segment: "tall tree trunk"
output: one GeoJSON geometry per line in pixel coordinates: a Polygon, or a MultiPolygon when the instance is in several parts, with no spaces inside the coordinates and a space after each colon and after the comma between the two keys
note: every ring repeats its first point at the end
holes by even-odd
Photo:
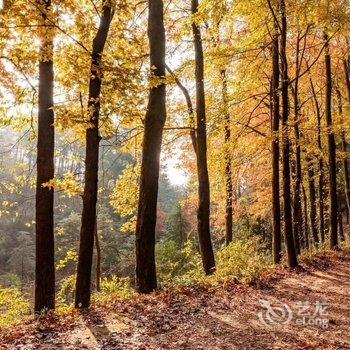
{"type": "Polygon", "coordinates": [[[344,74],[345,76],[346,88],[347,86],[348,100],[350,104],[350,73],[349,60],[343,60],[344,74]]]}
{"type": "MultiPolygon", "coordinates": [[[[163,130],[166,118],[166,86],[164,81],[151,88],[149,94],[149,100],[144,125],[143,152],[142,156],[140,189],[137,220],[136,231],[136,280],[139,293],[149,293],[156,290],[157,286],[155,256],[155,232],[157,213],[157,202],[161,147],[163,130]]],[[[165,78],[165,31],[163,17],[163,0],[148,0],[149,9],[148,20],[148,32],[150,48],[150,65],[154,75],[159,80],[165,78]]]]}
{"type": "MultiPolygon", "coordinates": [[[[338,207],[338,232],[340,240],[343,242],[345,241],[345,239],[343,227],[343,217],[342,215],[341,204],[339,200],[338,207]]],[[[339,194],[338,193],[338,198],[340,198],[339,194]]]]}
{"type": "Polygon", "coordinates": [[[318,230],[317,232],[316,210],[316,198],[315,179],[315,175],[313,165],[311,158],[308,157],[306,161],[307,162],[308,172],[308,183],[309,191],[310,219],[310,223],[311,233],[313,240],[316,245],[319,243],[318,230]]]}
{"type": "Polygon", "coordinates": [[[310,83],[311,91],[314,101],[316,113],[317,123],[317,142],[318,148],[320,153],[318,163],[318,207],[319,229],[321,241],[323,243],[325,239],[325,233],[324,210],[324,166],[322,154],[322,133],[321,116],[321,112],[314,85],[312,79],[310,79],[310,83]]]}
{"type": "MultiPolygon", "coordinates": [[[[349,171],[347,155],[347,144],[345,132],[343,131],[341,136],[342,142],[342,150],[344,153],[343,167],[344,171],[344,178],[345,190],[347,209],[347,222],[349,225],[350,221],[350,184],[349,171]]],[[[349,70],[348,65],[346,60],[343,61],[344,65],[344,72],[347,89],[348,97],[348,102],[350,106],[350,83],[349,70]]]]}
{"type": "Polygon", "coordinates": [[[323,160],[321,154],[319,161],[319,166],[318,187],[318,199],[319,219],[319,227],[320,235],[322,243],[325,241],[325,213],[324,194],[325,196],[324,187],[324,165],[323,160]]]}
{"type": "Polygon", "coordinates": [[[273,257],[274,263],[277,264],[281,262],[282,253],[281,234],[281,220],[280,197],[280,186],[279,163],[280,148],[279,141],[280,110],[279,85],[280,76],[279,67],[279,41],[278,24],[275,22],[275,35],[273,39],[272,48],[273,72],[272,76],[271,93],[272,107],[271,112],[272,124],[271,122],[272,130],[272,135],[273,137],[271,145],[272,153],[272,235],[273,257]]]}
{"type": "Polygon", "coordinates": [[[303,228],[304,234],[303,238],[304,242],[303,241],[305,249],[309,249],[309,231],[308,218],[308,214],[307,197],[305,187],[306,186],[302,185],[303,201],[304,226],[303,228]]]}
{"type": "MultiPolygon", "coordinates": [[[[196,90],[197,143],[197,160],[198,182],[199,183],[198,194],[199,199],[197,216],[198,220],[198,232],[202,261],[204,270],[207,275],[212,274],[215,269],[215,261],[210,232],[210,191],[207,161],[207,146],[206,123],[205,95],[204,86],[204,61],[201,34],[199,26],[192,20],[192,28],[195,50],[195,68],[196,90]]],[[[191,10],[193,15],[196,15],[198,11],[198,0],[191,0],[191,10]]]]}
{"type": "Polygon", "coordinates": [[[332,82],[331,63],[331,59],[329,51],[329,39],[327,34],[325,32],[324,36],[325,44],[325,63],[326,85],[326,90],[325,113],[328,131],[328,150],[329,172],[329,196],[330,200],[329,209],[330,231],[330,245],[331,249],[338,249],[337,218],[337,213],[338,209],[337,198],[336,169],[336,145],[332,119],[332,82]]]}
{"type": "MultiPolygon", "coordinates": [[[[344,185],[345,191],[346,207],[347,221],[348,221],[350,210],[350,194],[349,171],[348,167],[347,150],[347,144],[345,132],[342,126],[341,137],[341,149],[343,153],[343,163],[342,161],[344,176],[344,185]]],[[[342,98],[341,93],[338,86],[336,86],[336,91],[338,106],[338,112],[341,118],[342,122],[343,122],[343,113],[342,98]]],[[[341,212],[340,207],[339,208],[339,212],[341,212]]],[[[339,203],[340,205],[340,200],[339,203]]]]}
{"type": "Polygon", "coordinates": [[[227,246],[232,242],[233,238],[233,195],[232,172],[231,157],[230,153],[231,141],[231,136],[230,115],[228,109],[228,96],[227,83],[226,70],[221,70],[222,86],[222,91],[224,122],[224,129],[225,151],[225,180],[226,202],[225,211],[226,243],[227,246]]]}
{"type": "Polygon", "coordinates": [[[53,43],[52,32],[53,28],[48,23],[47,18],[51,10],[51,0],[37,0],[37,4],[41,10],[42,20],[45,27],[45,35],[42,40],[40,51],[39,74],[39,102],[38,125],[37,158],[36,206],[36,265],[35,272],[35,304],[34,309],[37,314],[44,310],[55,309],[55,262],[54,257],[55,253],[54,244],[54,190],[48,187],[43,187],[43,184],[54,178],[54,124],[53,98],[54,81],[53,60],[53,43]]]}
{"type": "MultiPolygon", "coordinates": [[[[349,219],[350,208],[349,189],[349,175],[348,166],[347,153],[346,155],[347,149],[347,145],[345,133],[342,126],[341,135],[341,148],[343,152],[343,163],[342,161],[344,176],[344,183],[345,193],[346,205],[346,209],[347,223],[349,219]]],[[[339,192],[338,194],[338,220],[339,236],[343,242],[344,240],[343,225],[342,212],[341,197],[339,192]]],[[[338,106],[338,112],[341,118],[343,123],[343,113],[342,98],[340,90],[336,84],[336,91],[338,106]]]]}
{"type": "Polygon", "coordinates": [[[281,46],[280,50],[281,64],[281,77],[282,111],[283,143],[282,147],[283,177],[283,188],[284,210],[284,230],[287,252],[287,260],[289,268],[293,268],[298,266],[297,254],[296,253],[293,236],[292,222],[291,199],[291,182],[290,159],[290,148],[289,127],[288,123],[289,115],[289,103],[288,88],[289,84],[288,75],[288,67],[286,50],[287,32],[287,23],[285,2],[284,0],[280,0],[281,22],[281,46]]]}
{"type": "Polygon", "coordinates": [[[77,273],[75,303],[75,307],[80,308],[86,308],[90,306],[91,288],[91,277],[94,242],[94,233],[96,225],[96,210],[98,186],[98,176],[99,144],[100,140],[99,129],[100,99],[101,87],[103,75],[103,70],[101,66],[101,61],[114,11],[111,6],[110,2],[106,1],[103,6],[99,28],[93,41],[91,61],[91,69],[89,87],[89,92],[88,109],[91,113],[90,120],[90,126],[86,131],[85,179],[83,199],[83,205],[78,263],[77,273]]]}
{"type": "Polygon", "coordinates": [[[94,236],[95,240],[96,258],[96,264],[95,271],[96,277],[95,275],[96,281],[96,289],[99,293],[101,289],[101,249],[99,237],[97,227],[97,221],[96,219],[95,225],[94,236]]]}
{"type": "Polygon", "coordinates": [[[301,142],[299,126],[299,95],[298,97],[299,89],[299,74],[300,70],[299,55],[300,40],[299,35],[297,41],[296,59],[295,80],[293,92],[294,112],[294,126],[295,148],[295,172],[293,207],[293,231],[294,237],[295,247],[298,253],[300,253],[300,243],[302,235],[302,229],[303,225],[302,218],[301,191],[302,178],[301,159],[301,142]]]}
{"type": "Polygon", "coordinates": [[[343,162],[344,182],[345,191],[346,203],[347,208],[346,209],[347,222],[349,225],[350,207],[350,188],[349,169],[347,155],[347,143],[345,133],[343,130],[341,133],[341,140],[342,150],[344,154],[343,162]]]}

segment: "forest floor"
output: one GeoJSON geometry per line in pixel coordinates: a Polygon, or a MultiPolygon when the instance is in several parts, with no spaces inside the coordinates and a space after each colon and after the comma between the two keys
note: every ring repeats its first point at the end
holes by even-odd
{"type": "Polygon", "coordinates": [[[219,349],[301,349],[350,349],[350,251],[336,254],[327,254],[319,257],[311,263],[304,265],[303,269],[292,272],[285,269],[279,269],[268,272],[253,285],[246,286],[231,282],[214,286],[186,288],[179,291],[163,291],[152,295],[124,301],[117,301],[107,306],[94,307],[89,313],[81,314],[75,312],[64,315],[52,315],[45,319],[16,326],[0,335],[0,349],[130,349],[206,349],[210,350],[219,349]],[[269,302],[272,307],[268,313],[265,307],[269,302]]]}

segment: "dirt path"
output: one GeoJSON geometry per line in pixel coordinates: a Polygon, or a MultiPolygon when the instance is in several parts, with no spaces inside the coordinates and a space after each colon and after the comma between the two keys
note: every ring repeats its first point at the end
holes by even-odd
{"type": "Polygon", "coordinates": [[[258,288],[239,286],[234,284],[209,290],[196,290],[192,289],[179,293],[161,293],[156,296],[141,298],[137,302],[119,303],[107,309],[97,309],[86,316],[81,317],[65,331],[56,330],[65,327],[66,320],[58,320],[53,330],[42,329],[31,334],[25,334],[3,349],[109,349],[176,349],[255,349],[305,349],[350,349],[350,256],[342,256],[325,269],[307,269],[303,272],[295,273],[282,272],[282,277],[258,288]],[[261,300],[271,303],[275,317],[261,305],[261,300]],[[324,321],[324,328],[320,327],[324,321]]]}

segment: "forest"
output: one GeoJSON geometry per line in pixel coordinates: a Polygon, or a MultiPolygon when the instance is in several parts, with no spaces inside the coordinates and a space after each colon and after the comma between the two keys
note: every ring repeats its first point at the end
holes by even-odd
{"type": "MultiPolygon", "coordinates": [[[[2,0],[0,7],[0,330],[26,322],[58,322],[55,318],[70,315],[91,315],[104,305],[138,305],[138,301],[153,304],[164,294],[204,288],[202,293],[226,293],[226,285],[236,284],[248,289],[253,284],[270,283],[271,275],[295,276],[303,283],[322,285],[326,278],[313,276],[319,265],[332,271],[339,265],[336,287],[349,286],[350,260],[350,182],[350,2],[346,0],[146,0],[62,0],[2,0]]],[[[130,349],[197,349],[196,345],[152,345],[148,339],[148,346],[138,347],[134,344],[104,347],[96,344],[85,348],[130,349]]],[[[248,339],[244,345],[209,343],[213,349],[256,349],[258,343],[248,339]]],[[[332,343],[335,349],[347,349],[350,343],[344,332],[343,343],[332,343]]],[[[294,349],[334,349],[318,344],[294,349]]],[[[337,320],[327,332],[342,330],[337,320]]],[[[325,285],[325,298],[331,297],[330,285],[325,285]]],[[[350,325],[348,314],[341,320],[350,325]]],[[[284,300],[305,300],[300,296],[284,300]]]]}

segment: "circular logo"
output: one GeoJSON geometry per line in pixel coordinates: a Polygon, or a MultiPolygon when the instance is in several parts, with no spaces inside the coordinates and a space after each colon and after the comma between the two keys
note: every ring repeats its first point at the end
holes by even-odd
{"type": "Polygon", "coordinates": [[[261,323],[267,326],[270,326],[276,324],[289,324],[293,316],[291,308],[287,304],[273,305],[270,301],[266,300],[259,300],[260,304],[264,309],[258,313],[258,317],[261,323]]]}

